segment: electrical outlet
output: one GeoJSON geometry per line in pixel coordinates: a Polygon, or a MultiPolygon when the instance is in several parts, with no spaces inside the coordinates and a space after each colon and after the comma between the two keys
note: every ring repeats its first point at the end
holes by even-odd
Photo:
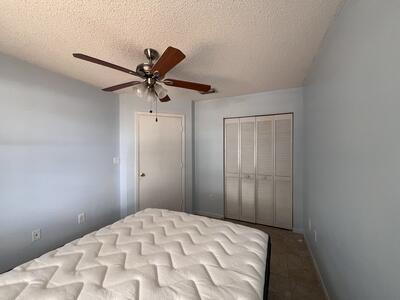
{"type": "Polygon", "coordinates": [[[35,229],[37,230],[33,230],[32,233],[32,242],[36,241],[41,239],[41,229],[35,229]]]}
{"type": "Polygon", "coordinates": [[[113,157],[113,163],[114,165],[118,165],[120,162],[120,158],[118,157],[113,157]]]}
{"type": "Polygon", "coordinates": [[[309,218],[308,221],[308,226],[310,232],[312,229],[312,225],[311,218],[309,218]]]}
{"type": "Polygon", "coordinates": [[[78,214],[78,224],[82,224],[85,223],[86,219],[85,214],[83,211],[82,213],[78,214]]]}
{"type": "Polygon", "coordinates": [[[318,231],[314,230],[314,241],[317,242],[317,232],[318,231]]]}

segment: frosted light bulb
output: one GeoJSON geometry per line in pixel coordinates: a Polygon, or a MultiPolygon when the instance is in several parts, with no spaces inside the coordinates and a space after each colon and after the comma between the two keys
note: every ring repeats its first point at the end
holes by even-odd
{"type": "Polygon", "coordinates": [[[147,102],[151,103],[155,100],[155,96],[154,91],[150,90],[148,90],[147,94],[145,99],[146,99],[147,102]]]}
{"type": "Polygon", "coordinates": [[[159,84],[157,84],[154,86],[155,92],[156,92],[159,99],[161,99],[167,96],[167,92],[168,92],[164,87],[159,84]]]}
{"type": "Polygon", "coordinates": [[[146,84],[142,83],[143,84],[139,84],[136,88],[136,95],[141,98],[145,98],[146,97],[148,93],[148,89],[146,84]]]}

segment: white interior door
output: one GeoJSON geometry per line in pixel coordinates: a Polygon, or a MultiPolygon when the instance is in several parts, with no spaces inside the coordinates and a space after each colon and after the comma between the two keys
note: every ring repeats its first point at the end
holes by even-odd
{"type": "Polygon", "coordinates": [[[156,123],[154,114],[146,114],[142,113],[137,115],[137,143],[138,197],[138,209],[141,210],[147,208],[161,208],[179,211],[184,210],[184,125],[183,116],[175,115],[159,115],[156,123]]]}

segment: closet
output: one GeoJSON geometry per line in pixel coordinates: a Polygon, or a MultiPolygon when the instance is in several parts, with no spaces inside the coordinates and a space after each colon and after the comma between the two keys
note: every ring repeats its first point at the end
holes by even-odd
{"type": "Polygon", "coordinates": [[[225,139],[224,152],[224,185],[225,217],[239,220],[284,228],[292,230],[292,113],[273,115],[224,119],[224,135],[225,139]]]}

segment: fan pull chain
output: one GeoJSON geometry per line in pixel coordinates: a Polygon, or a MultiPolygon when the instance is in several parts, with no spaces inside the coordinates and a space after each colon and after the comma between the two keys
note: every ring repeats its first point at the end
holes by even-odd
{"type": "Polygon", "coordinates": [[[153,102],[150,103],[150,108],[149,113],[153,113],[153,102]]]}
{"type": "Polygon", "coordinates": [[[155,121],[158,122],[158,102],[156,98],[155,103],[156,113],[156,117],[155,121]]]}

